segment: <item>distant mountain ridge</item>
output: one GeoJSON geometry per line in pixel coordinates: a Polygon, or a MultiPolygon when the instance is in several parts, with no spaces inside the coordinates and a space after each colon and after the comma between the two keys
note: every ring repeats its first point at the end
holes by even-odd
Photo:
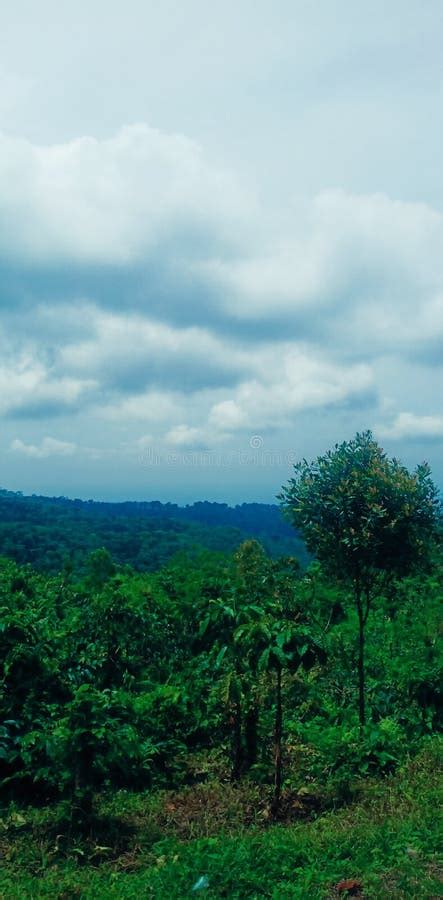
{"type": "Polygon", "coordinates": [[[31,563],[37,568],[52,572],[59,571],[68,559],[75,567],[81,569],[88,554],[99,547],[106,547],[118,564],[128,564],[139,570],[152,571],[162,566],[178,551],[195,552],[196,548],[232,552],[245,538],[252,537],[261,541],[271,556],[293,555],[304,565],[308,558],[303,541],[284,518],[279,507],[273,504],[243,503],[232,507],[223,503],[200,501],[185,506],[157,501],[133,501],[111,502],[27,495],[2,489],[0,493],[0,555],[9,556],[21,563],[31,563]]]}

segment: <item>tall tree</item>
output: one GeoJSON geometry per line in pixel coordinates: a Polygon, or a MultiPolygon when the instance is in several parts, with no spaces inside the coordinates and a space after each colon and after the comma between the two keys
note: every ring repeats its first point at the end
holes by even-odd
{"type": "Polygon", "coordinates": [[[411,473],[395,459],[389,459],[368,430],[335,447],[312,462],[304,460],[295,465],[295,475],[283,489],[280,498],[293,525],[303,533],[308,548],[322,563],[326,571],[351,591],[358,617],[358,662],[359,716],[361,728],[365,723],[365,628],[374,598],[386,588],[395,578],[409,573],[427,560],[437,529],[440,504],[427,464],[420,465],[411,473]]]}

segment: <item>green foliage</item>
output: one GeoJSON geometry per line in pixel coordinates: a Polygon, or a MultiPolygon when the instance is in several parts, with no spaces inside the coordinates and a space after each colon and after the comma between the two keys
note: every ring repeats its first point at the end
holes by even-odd
{"type": "Polygon", "coordinates": [[[147,502],[110,503],[22,495],[0,489],[0,554],[14,559],[21,564],[29,563],[41,571],[56,574],[64,568],[78,574],[91,574],[90,554],[106,549],[118,565],[128,565],[139,571],[157,571],[168,563],[176,554],[185,551],[190,557],[204,548],[211,551],[232,553],[247,536],[258,538],[273,557],[289,554],[298,556],[304,564],[308,559],[305,546],[285,521],[278,507],[264,504],[244,504],[234,507],[216,503],[197,503],[183,508],[171,503],[147,502]]]}
{"type": "MultiPolygon", "coordinates": [[[[403,844],[421,854],[434,825],[429,815],[420,820],[413,797],[407,810],[399,788],[387,810],[388,831],[382,823],[383,791],[390,792],[396,774],[408,762],[410,784],[417,785],[411,757],[424,759],[441,725],[441,605],[443,582],[441,551],[434,539],[435,495],[426,469],[412,476],[386,458],[367,434],[318,465],[318,477],[330,492],[315,502],[317,528],[333,521],[340,507],[347,527],[360,529],[356,538],[349,532],[324,533],[317,560],[304,571],[294,557],[271,558],[256,540],[244,540],[233,555],[205,550],[176,553],[158,572],[140,572],[112,557],[106,544],[97,544],[80,569],[65,564],[51,576],[9,559],[0,560],[0,827],[6,833],[8,873],[0,887],[9,898],[15,871],[27,872],[16,896],[58,896],[57,865],[67,892],[80,884],[85,896],[188,896],[199,878],[208,877],[207,896],[329,896],[336,878],[365,874],[365,891],[410,890],[415,885],[403,844]],[[361,580],[361,601],[370,604],[371,616],[363,614],[368,725],[358,721],[354,673],[361,660],[354,636],[362,621],[362,606],[355,602],[355,560],[361,580]],[[324,812],[351,802],[375,788],[374,821],[362,805],[349,825],[345,811],[324,812]],[[351,466],[343,486],[338,475],[363,446],[364,465],[351,466]],[[23,830],[33,821],[29,866],[15,855],[28,853],[23,830]],[[129,857],[145,870],[127,879],[121,874],[129,857]],[[297,824],[290,840],[293,818],[319,816],[318,824],[297,824]],[[288,826],[260,832],[275,816],[288,826]],[[32,873],[46,873],[41,894],[32,873]],[[97,868],[93,877],[82,873],[89,863],[97,868]],[[403,821],[395,822],[396,809],[404,809],[403,821]],[[353,873],[344,863],[351,857],[356,864],[353,873]],[[380,511],[382,484],[386,503],[380,511]],[[338,578],[338,565],[349,566],[338,578]],[[231,833],[232,841],[216,836],[231,833]]],[[[307,499],[312,485],[304,467],[301,478],[307,499]]],[[[423,867],[422,884],[432,885],[432,876],[423,867]]]]}
{"type": "Polygon", "coordinates": [[[351,592],[358,615],[359,658],[358,663],[360,726],[366,725],[364,656],[365,628],[372,604],[383,592],[390,591],[392,599],[395,578],[403,577],[428,565],[432,560],[438,532],[440,503],[437,489],[431,479],[429,467],[425,464],[418,466],[412,474],[395,459],[390,460],[368,431],[340,445],[310,463],[304,460],[295,466],[295,476],[283,490],[281,497],[287,513],[295,526],[301,530],[309,550],[314,553],[326,571],[351,592]]]}
{"type": "Polygon", "coordinates": [[[292,522],[304,535],[308,548],[335,577],[353,584],[359,578],[361,588],[371,587],[376,575],[407,575],[416,564],[427,559],[437,527],[439,506],[438,493],[426,464],[418,466],[412,474],[395,459],[390,460],[368,431],[342,444],[310,463],[305,460],[295,465],[295,476],[283,490],[281,498],[292,522]]]}
{"type": "MultiPolygon", "coordinates": [[[[0,711],[0,771],[4,790],[17,797],[51,793],[70,797],[76,782],[85,782],[85,790],[96,791],[107,783],[130,786],[167,785],[187,777],[188,754],[219,747],[230,755],[236,778],[250,770],[254,777],[268,780],[272,767],[277,707],[277,673],[281,670],[282,735],[283,762],[295,741],[306,747],[306,757],[296,766],[320,784],[335,771],[338,779],[364,772],[365,747],[356,755],[347,752],[347,735],[355,735],[353,672],[355,667],[355,612],[340,605],[340,597],[317,563],[303,575],[290,560],[271,561],[256,543],[248,542],[231,561],[210,554],[179,560],[155,576],[119,571],[105,554],[106,578],[100,562],[100,587],[92,588],[90,574],[77,586],[67,583],[64,575],[50,579],[5,560],[0,567],[0,711]],[[311,758],[320,760],[311,772],[307,763],[311,758]]],[[[397,582],[395,598],[381,598],[367,627],[367,694],[375,730],[388,720],[407,749],[440,726],[441,643],[437,640],[442,590],[441,568],[436,557],[433,574],[397,582]]],[[[384,747],[385,735],[379,736],[381,743],[367,768],[383,771],[402,760],[402,750],[384,747]],[[385,750],[395,759],[383,759],[385,750]]],[[[284,762],[288,783],[293,783],[290,757],[284,762]]]]}

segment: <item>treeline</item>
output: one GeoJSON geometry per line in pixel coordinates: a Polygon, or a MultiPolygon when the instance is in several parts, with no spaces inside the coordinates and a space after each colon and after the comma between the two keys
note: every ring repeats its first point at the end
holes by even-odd
{"type": "Polygon", "coordinates": [[[230,507],[225,504],[202,502],[183,507],[171,503],[163,504],[157,501],[113,503],[33,496],[29,497],[4,490],[0,492],[0,555],[12,558],[21,564],[31,563],[35,568],[54,574],[67,564],[79,573],[83,572],[87,556],[95,550],[104,547],[118,564],[130,566],[138,571],[156,571],[182,550],[190,553],[203,549],[232,553],[246,537],[259,539],[270,556],[295,555],[304,566],[309,558],[303,541],[284,519],[278,506],[251,503],[230,507]]]}

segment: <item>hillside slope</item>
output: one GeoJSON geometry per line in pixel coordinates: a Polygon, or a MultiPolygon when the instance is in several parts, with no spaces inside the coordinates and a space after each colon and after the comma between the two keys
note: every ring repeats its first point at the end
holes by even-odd
{"type": "Polygon", "coordinates": [[[118,564],[128,564],[140,571],[155,571],[179,551],[192,552],[195,548],[231,552],[248,536],[260,540],[269,554],[275,557],[285,555],[296,556],[303,565],[308,559],[303,542],[284,519],[278,506],[254,503],[247,503],[234,507],[218,503],[200,502],[184,507],[169,503],[163,504],[157,501],[110,503],[75,499],[28,496],[3,490],[0,494],[0,554],[15,559],[19,564],[31,563],[36,569],[56,573],[69,560],[76,570],[81,570],[89,553],[104,546],[118,564]]]}

